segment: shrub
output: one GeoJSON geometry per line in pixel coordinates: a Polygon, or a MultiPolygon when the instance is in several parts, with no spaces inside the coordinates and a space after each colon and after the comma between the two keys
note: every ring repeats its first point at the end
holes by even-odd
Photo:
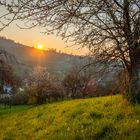
{"type": "Polygon", "coordinates": [[[41,88],[39,85],[39,87],[37,86],[33,86],[29,88],[28,88],[26,92],[27,92],[29,98],[27,99],[29,99],[28,102],[34,104],[34,103],[39,104],[45,103],[46,102],[47,94],[44,89],[45,88],[41,88]]]}
{"type": "Polygon", "coordinates": [[[11,99],[11,103],[12,105],[16,105],[27,104],[28,102],[28,97],[26,93],[24,92],[20,93],[14,94],[10,97],[11,99]]]}
{"type": "Polygon", "coordinates": [[[5,97],[0,97],[0,104],[4,104],[6,106],[7,105],[11,105],[11,98],[7,96],[5,97]]]}
{"type": "Polygon", "coordinates": [[[64,98],[66,96],[64,92],[63,87],[60,85],[55,84],[51,84],[51,85],[48,90],[47,92],[48,94],[47,93],[47,98],[48,102],[55,100],[60,100],[64,98]]]}

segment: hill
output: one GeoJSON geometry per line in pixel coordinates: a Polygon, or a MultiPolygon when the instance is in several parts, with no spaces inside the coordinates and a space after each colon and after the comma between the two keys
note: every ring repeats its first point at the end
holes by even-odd
{"type": "MultiPolygon", "coordinates": [[[[47,68],[48,71],[54,75],[56,74],[58,76],[62,79],[63,79],[63,76],[74,66],[83,66],[93,62],[94,60],[94,58],[93,57],[81,56],[72,55],[56,51],[57,50],[51,49],[44,51],[40,51],[32,47],[26,46],[22,44],[18,43],[13,40],[8,39],[4,37],[0,37],[0,49],[3,49],[8,52],[12,55],[15,56],[19,63],[20,64],[12,64],[17,74],[22,77],[26,77],[34,67],[38,65],[38,64],[47,68]]],[[[96,72],[96,78],[100,80],[97,81],[103,81],[100,83],[105,85],[106,80],[107,81],[113,81],[116,77],[120,68],[121,67],[117,68],[116,67],[107,72],[103,74],[103,72],[100,72],[102,67],[108,67],[106,63],[104,65],[103,63],[101,64],[91,65],[87,71],[89,71],[94,75],[96,72]]],[[[115,64],[112,65],[116,65],[116,62],[115,64]]]]}
{"type": "Polygon", "coordinates": [[[22,44],[16,42],[12,40],[4,38],[5,37],[0,37],[0,49],[4,49],[6,51],[15,56],[18,61],[20,65],[14,65],[15,69],[18,69],[18,73],[21,75],[24,75],[24,73],[28,72],[35,66],[39,64],[45,67],[47,67],[48,71],[56,73],[60,73],[63,74],[68,71],[70,67],[71,67],[73,63],[78,63],[82,61],[83,61],[83,57],[79,56],[76,56],[64,53],[58,52],[52,49],[50,49],[46,51],[40,51],[32,47],[26,46],[22,44]]]}
{"type": "Polygon", "coordinates": [[[121,96],[112,96],[96,98],[84,99],[79,99],[48,104],[37,106],[19,106],[13,107],[11,111],[9,109],[5,109],[0,108],[0,139],[3,140],[16,140],[14,139],[21,140],[19,139],[25,140],[30,139],[37,140],[41,139],[42,140],[98,140],[139,140],[140,136],[140,105],[132,106],[128,105],[127,103],[122,100],[121,96]]]}

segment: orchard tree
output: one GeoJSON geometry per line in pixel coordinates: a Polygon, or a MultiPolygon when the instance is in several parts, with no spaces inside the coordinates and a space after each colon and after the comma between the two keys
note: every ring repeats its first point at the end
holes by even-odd
{"type": "Polygon", "coordinates": [[[37,66],[36,66],[26,80],[28,86],[27,87],[27,92],[32,102],[33,98],[34,100],[37,104],[41,104],[46,102],[48,101],[49,103],[52,99],[55,100],[63,98],[64,94],[63,93],[62,87],[58,82],[54,76],[50,75],[50,74],[45,67],[37,66]]]}
{"type": "Polygon", "coordinates": [[[4,85],[8,84],[12,86],[12,90],[16,90],[18,86],[19,86],[21,82],[19,78],[14,74],[12,67],[4,62],[5,61],[0,60],[0,94],[3,94],[4,92],[3,88],[4,86],[4,85]]]}
{"type": "Polygon", "coordinates": [[[63,85],[65,88],[68,95],[69,96],[72,98],[75,98],[77,95],[78,89],[79,91],[80,84],[80,80],[81,80],[79,75],[77,71],[73,70],[71,71],[67,74],[66,73],[65,79],[64,77],[62,84],[63,82],[63,85]]]}
{"type": "Polygon", "coordinates": [[[95,73],[93,68],[90,66],[89,66],[85,69],[83,69],[85,65],[86,64],[80,64],[77,62],[75,62],[67,73],[64,78],[62,82],[68,95],[69,96],[73,98],[76,98],[82,96],[83,98],[86,94],[86,88],[88,85],[88,83],[91,77],[93,77],[95,73]]]}
{"type": "Polygon", "coordinates": [[[11,66],[9,63],[11,62],[13,63],[17,62],[14,56],[13,56],[4,50],[0,50],[0,94],[3,94],[4,92],[3,88],[5,84],[10,84],[10,85],[14,87],[12,88],[16,89],[17,85],[18,87],[20,83],[20,79],[15,75],[11,66]]]}
{"type": "Polygon", "coordinates": [[[139,74],[140,68],[140,1],[138,0],[31,0],[1,0],[1,6],[5,6],[8,12],[0,17],[1,29],[2,30],[7,26],[14,20],[20,20],[25,21],[25,27],[20,28],[32,28],[38,26],[43,28],[45,33],[55,33],[58,35],[62,36],[62,38],[68,40],[73,41],[75,45],[80,45],[83,47],[88,47],[97,59],[101,62],[112,62],[117,60],[119,66],[121,61],[124,69],[126,69],[129,76],[129,96],[130,102],[135,103],[140,102],[140,93],[139,86],[140,78],[139,74]]]}

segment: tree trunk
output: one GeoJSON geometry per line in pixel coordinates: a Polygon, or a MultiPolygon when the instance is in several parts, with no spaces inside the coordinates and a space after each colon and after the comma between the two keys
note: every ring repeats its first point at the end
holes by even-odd
{"type": "Polygon", "coordinates": [[[130,102],[135,104],[136,103],[140,103],[140,83],[139,70],[139,68],[140,70],[139,65],[136,64],[132,66],[130,74],[130,95],[129,93],[130,97],[130,102]]]}
{"type": "Polygon", "coordinates": [[[4,86],[4,82],[2,77],[0,77],[0,94],[3,94],[4,92],[4,88],[3,90],[4,86]]]}

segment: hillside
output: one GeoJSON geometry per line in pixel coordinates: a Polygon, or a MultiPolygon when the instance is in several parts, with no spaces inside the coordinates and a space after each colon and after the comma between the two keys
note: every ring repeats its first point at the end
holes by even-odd
{"type": "MultiPolygon", "coordinates": [[[[8,52],[12,55],[15,56],[19,64],[12,64],[17,74],[22,77],[27,76],[27,74],[31,71],[33,67],[37,66],[38,64],[42,66],[46,67],[49,72],[55,75],[55,74],[62,78],[71,68],[72,67],[78,65],[83,66],[88,64],[94,61],[94,59],[93,57],[81,56],[72,55],[55,51],[54,50],[40,51],[32,47],[26,46],[22,44],[16,42],[12,40],[4,38],[5,37],[0,37],[0,49],[3,49],[8,52]]],[[[115,71],[114,69],[109,71],[107,71],[107,73],[101,75],[100,73],[97,73],[102,70],[100,70],[103,64],[100,65],[92,66],[90,66],[90,72],[92,69],[92,73],[94,73],[94,71],[97,71],[96,74],[96,78],[100,80],[102,77],[102,82],[101,84],[106,82],[107,81],[113,81],[118,73],[119,69],[115,67],[115,71]]]]}
{"type": "Polygon", "coordinates": [[[55,51],[47,50],[49,51],[40,51],[32,47],[26,46],[22,44],[16,42],[12,40],[4,38],[5,37],[0,37],[0,49],[4,49],[5,50],[16,57],[16,58],[20,64],[20,65],[16,66],[18,65],[14,66],[17,68],[14,68],[19,70],[17,71],[21,74],[19,75],[23,75],[26,70],[27,72],[35,66],[39,64],[43,66],[47,67],[48,70],[55,73],[60,73],[64,74],[65,72],[69,70],[73,63],[78,63],[84,60],[79,56],[76,56],[68,54],[62,53],[55,51]]]}
{"type": "Polygon", "coordinates": [[[25,140],[29,139],[38,140],[69,140],[139,140],[140,136],[140,106],[131,106],[122,100],[121,96],[112,96],[96,98],[84,99],[79,99],[75,100],[65,101],[37,106],[17,106],[12,108],[12,110],[8,109],[4,109],[0,108],[0,139],[3,140],[21,140],[19,139],[25,140]]]}

